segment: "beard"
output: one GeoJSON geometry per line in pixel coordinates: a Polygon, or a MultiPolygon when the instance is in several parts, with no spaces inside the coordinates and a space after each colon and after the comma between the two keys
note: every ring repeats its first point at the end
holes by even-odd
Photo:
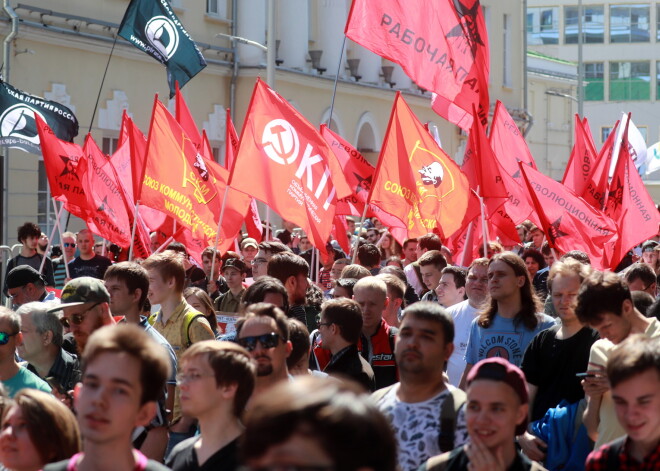
{"type": "Polygon", "coordinates": [[[255,359],[257,367],[257,377],[269,376],[273,373],[273,369],[272,360],[267,356],[263,355],[256,358],[255,359]],[[258,360],[262,358],[267,359],[269,362],[261,362],[258,360]]]}

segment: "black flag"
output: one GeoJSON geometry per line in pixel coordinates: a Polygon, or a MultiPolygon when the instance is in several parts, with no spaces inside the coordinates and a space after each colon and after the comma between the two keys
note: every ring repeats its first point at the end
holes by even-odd
{"type": "Polygon", "coordinates": [[[40,97],[28,94],[13,87],[0,79],[0,145],[18,149],[36,154],[41,155],[40,143],[35,120],[35,115],[39,115],[50,127],[59,139],[72,142],[79,129],[78,120],[70,109],[63,105],[40,97]]]}
{"type": "Polygon", "coordinates": [[[175,93],[175,84],[178,80],[180,88],[206,66],[206,61],[193,40],[187,32],[172,9],[169,0],[131,0],[120,26],[118,34],[131,43],[166,66],[171,99],[175,93]]]}

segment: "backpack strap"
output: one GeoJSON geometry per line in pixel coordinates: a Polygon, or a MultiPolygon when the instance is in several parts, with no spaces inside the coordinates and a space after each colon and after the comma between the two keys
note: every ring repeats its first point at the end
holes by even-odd
{"type": "Polygon", "coordinates": [[[456,425],[458,413],[460,409],[466,401],[466,396],[465,392],[457,388],[450,388],[449,393],[442,403],[440,409],[439,431],[438,438],[438,446],[442,452],[447,452],[454,449],[454,444],[456,425]]]}
{"type": "Polygon", "coordinates": [[[182,340],[185,340],[185,342],[182,342],[185,349],[186,349],[192,345],[192,342],[190,338],[189,331],[191,325],[194,321],[200,317],[204,317],[204,315],[198,311],[190,311],[185,314],[183,323],[182,324],[182,340]]]}
{"type": "Polygon", "coordinates": [[[386,394],[390,392],[390,390],[394,387],[396,383],[393,385],[391,385],[377,390],[371,394],[371,400],[375,403],[376,403],[382,399],[386,394]]]}
{"type": "Polygon", "coordinates": [[[157,313],[154,313],[149,316],[147,320],[148,323],[153,326],[155,324],[157,317],[157,313]]]}

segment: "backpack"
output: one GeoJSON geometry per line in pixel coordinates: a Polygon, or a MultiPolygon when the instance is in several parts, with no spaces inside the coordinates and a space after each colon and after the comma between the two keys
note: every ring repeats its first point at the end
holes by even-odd
{"type": "MultiPolygon", "coordinates": [[[[456,427],[456,421],[459,410],[466,400],[466,395],[464,391],[456,388],[449,388],[449,394],[441,404],[439,426],[438,445],[442,453],[454,450],[454,439],[456,427]]],[[[371,398],[376,403],[386,395],[396,385],[392,385],[376,391],[371,394],[371,398]]]]}
{"type": "MultiPolygon", "coordinates": [[[[182,328],[181,337],[184,341],[182,346],[184,350],[193,345],[189,335],[189,330],[191,325],[196,319],[200,317],[204,317],[204,315],[198,311],[188,311],[184,316],[184,320],[182,324],[182,328]]],[[[149,316],[148,320],[149,324],[153,326],[156,320],[158,312],[149,316]]]]}

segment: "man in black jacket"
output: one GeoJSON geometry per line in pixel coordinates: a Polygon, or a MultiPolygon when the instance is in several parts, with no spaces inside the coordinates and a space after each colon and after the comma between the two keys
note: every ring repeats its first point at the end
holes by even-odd
{"type": "Polygon", "coordinates": [[[334,376],[347,377],[356,381],[361,384],[370,392],[375,391],[375,378],[373,370],[368,362],[358,353],[357,345],[363,324],[361,309],[355,301],[344,298],[340,298],[324,302],[318,327],[322,340],[322,347],[332,352],[332,357],[324,372],[334,376]]]}

